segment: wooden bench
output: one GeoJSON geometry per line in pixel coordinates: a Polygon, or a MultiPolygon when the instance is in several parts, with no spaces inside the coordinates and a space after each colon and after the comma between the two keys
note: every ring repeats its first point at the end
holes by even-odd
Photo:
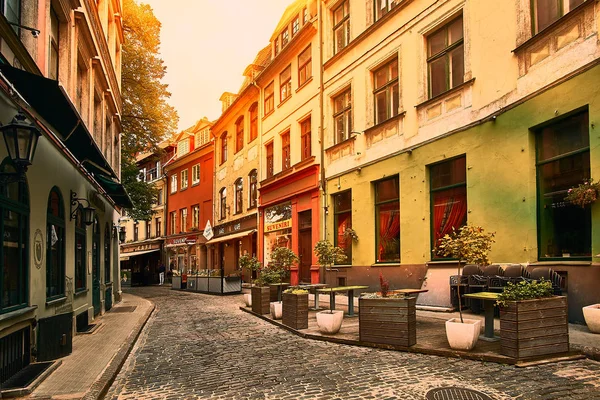
{"type": "Polygon", "coordinates": [[[340,292],[348,292],[348,309],[347,316],[351,317],[355,316],[354,311],[354,302],[353,302],[355,290],[364,290],[370,288],[367,286],[342,286],[338,287],[326,288],[316,290],[317,294],[320,293],[330,293],[330,310],[335,310],[335,293],[340,292]]]}

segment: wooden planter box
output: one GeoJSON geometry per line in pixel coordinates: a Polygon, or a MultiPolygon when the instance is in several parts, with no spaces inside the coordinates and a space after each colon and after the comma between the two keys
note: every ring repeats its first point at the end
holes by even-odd
{"type": "Polygon", "coordinates": [[[300,294],[282,293],[282,299],[283,303],[282,320],[283,324],[297,330],[302,329],[308,329],[308,293],[304,294],[300,294]]]}
{"type": "Polygon", "coordinates": [[[416,296],[403,299],[397,298],[379,298],[373,299],[359,298],[359,333],[360,341],[382,344],[386,344],[398,346],[408,347],[416,344],[416,296]]]}
{"type": "Polygon", "coordinates": [[[258,314],[264,315],[270,313],[270,301],[269,297],[270,289],[268,286],[264,287],[258,287],[254,286],[251,288],[252,300],[252,311],[258,314]]]}
{"type": "Polygon", "coordinates": [[[562,296],[547,298],[509,302],[507,306],[501,308],[500,319],[501,354],[520,360],[558,353],[564,353],[569,351],[567,298],[562,296]]]}

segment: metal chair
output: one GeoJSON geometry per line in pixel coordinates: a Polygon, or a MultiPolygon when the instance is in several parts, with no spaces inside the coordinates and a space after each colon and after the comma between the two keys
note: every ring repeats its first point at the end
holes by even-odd
{"type": "MultiPolygon", "coordinates": [[[[490,285],[497,286],[499,281],[498,277],[503,276],[503,271],[500,265],[496,264],[485,266],[481,275],[471,275],[469,278],[469,285],[468,287],[469,293],[475,293],[490,290],[490,285]]],[[[483,310],[482,301],[478,300],[471,300],[470,305],[471,311],[478,314],[483,310]]]]}
{"type": "MultiPolygon", "coordinates": [[[[458,293],[462,296],[466,293],[468,293],[469,276],[483,273],[478,265],[468,264],[463,267],[462,275],[454,275],[450,276],[450,291],[451,303],[454,307],[458,307],[458,293]]],[[[462,303],[464,308],[466,306],[465,302],[462,303]]]]}
{"type": "Polygon", "coordinates": [[[537,267],[532,270],[531,275],[531,280],[539,280],[543,279],[551,282],[553,289],[553,295],[562,295],[562,277],[555,271],[548,267],[537,267]]]}
{"type": "Polygon", "coordinates": [[[523,265],[519,264],[510,264],[505,268],[504,273],[503,282],[503,286],[506,286],[508,282],[517,283],[522,281],[526,281],[530,280],[530,274],[523,265]]]}

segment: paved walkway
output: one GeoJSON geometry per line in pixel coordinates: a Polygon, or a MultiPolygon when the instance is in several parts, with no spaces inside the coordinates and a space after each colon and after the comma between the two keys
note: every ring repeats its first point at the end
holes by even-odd
{"type": "Polygon", "coordinates": [[[96,399],[105,391],[128,354],[154,307],[151,302],[140,297],[128,294],[123,294],[123,300],[96,321],[102,324],[93,334],[76,335],[73,340],[73,351],[69,356],[62,358],[62,364],[39,385],[29,397],[37,399],[96,399]]]}

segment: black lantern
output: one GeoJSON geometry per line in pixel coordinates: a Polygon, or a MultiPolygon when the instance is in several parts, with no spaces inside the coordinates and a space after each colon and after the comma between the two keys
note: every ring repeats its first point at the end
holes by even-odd
{"type": "Polygon", "coordinates": [[[84,198],[77,198],[77,193],[71,190],[71,213],[70,218],[71,220],[76,219],[78,211],[81,211],[82,215],[83,221],[86,225],[91,225],[94,223],[95,215],[95,208],[90,206],[90,204],[88,200],[84,198]],[[81,201],[85,201],[88,205],[84,207],[81,201]]]}
{"type": "Polygon", "coordinates": [[[119,240],[121,243],[125,242],[126,236],[126,228],[123,226],[122,225],[119,229],[119,240]]]}
{"type": "Polygon", "coordinates": [[[42,135],[35,125],[28,123],[24,114],[20,112],[16,114],[11,123],[1,126],[0,129],[2,131],[7,151],[15,166],[17,173],[4,173],[0,174],[1,179],[5,183],[9,183],[18,181],[22,179],[27,169],[32,163],[39,137],[42,135]]]}

